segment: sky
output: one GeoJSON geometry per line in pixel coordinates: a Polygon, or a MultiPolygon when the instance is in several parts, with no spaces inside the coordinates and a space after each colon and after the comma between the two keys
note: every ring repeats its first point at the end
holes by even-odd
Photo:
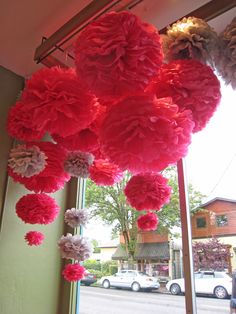
{"type": "MultiPolygon", "coordinates": [[[[186,166],[186,174],[188,182],[192,184],[194,188],[206,196],[205,201],[211,200],[215,197],[221,197],[236,200],[236,91],[232,90],[231,86],[225,86],[221,83],[222,100],[217,110],[205,128],[201,131],[193,135],[192,140],[187,157],[185,158],[186,166]]],[[[103,225],[102,221],[92,221],[84,231],[84,235],[93,239],[97,239],[99,243],[103,244],[110,241],[111,237],[111,228],[103,225]]]]}
{"type": "Polygon", "coordinates": [[[206,195],[206,201],[218,196],[231,199],[236,199],[236,123],[236,92],[229,86],[225,87],[223,83],[221,85],[222,97],[221,102],[217,110],[205,128],[201,131],[193,135],[192,140],[186,160],[186,173],[188,182],[193,184],[194,188],[206,195]]]}

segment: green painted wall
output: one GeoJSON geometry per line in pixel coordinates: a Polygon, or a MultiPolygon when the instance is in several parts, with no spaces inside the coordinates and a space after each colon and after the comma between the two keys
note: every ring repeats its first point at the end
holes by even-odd
{"type": "Polygon", "coordinates": [[[0,314],[65,314],[69,313],[68,306],[70,285],[62,281],[61,274],[62,261],[57,248],[57,241],[64,232],[63,213],[66,208],[68,200],[67,194],[69,186],[53,195],[56,199],[58,204],[61,208],[61,212],[58,218],[53,224],[46,226],[31,225],[25,224],[15,215],[15,204],[22,195],[30,193],[19,184],[14,183],[11,179],[7,178],[6,169],[8,153],[12,142],[5,130],[5,125],[7,113],[9,108],[15,101],[16,97],[23,85],[23,79],[15,74],[0,67],[0,128],[1,126],[0,147],[1,151],[0,158],[0,209],[1,217],[0,244],[0,314]],[[25,233],[31,230],[38,230],[43,232],[46,238],[44,244],[40,247],[31,247],[27,246],[24,240],[25,233]]]}

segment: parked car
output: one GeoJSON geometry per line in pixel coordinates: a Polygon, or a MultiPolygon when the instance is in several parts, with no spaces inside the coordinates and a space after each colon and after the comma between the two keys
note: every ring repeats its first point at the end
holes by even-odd
{"type": "Polygon", "coordinates": [[[85,274],[84,278],[82,279],[81,280],[81,284],[88,286],[89,286],[97,281],[97,279],[95,275],[86,271],[85,274]]]}
{"type": "Polygon", "coordinates": [[[121,270],[121,271],[111,276],[105,276],[101,278],[100,283],[103,287],[107,289],[111,287],[123,288],[127,288],[131,289],[136,292],[142,289],[150,290],[159,289],[160,285],[157,279],[146,274],[145,273],[133,270],[121,270]]]}
{"type": "Polygon", "coordinates": [[[236,272],[234,272],[232,278],[232,291],[230,303],[230,314],[235,314],[236,312],[236,272]]]}
{"type": "MultiPolygon", "coordinates": [[[[232,278],[228,274],[224,272],[210,271],[202,271],[194,273],[196,293],[216,295],[215,296],[220,299],[223,299],[230,295],[232,290],[232,278]]],[[[177,295],[185,292],[184,277],[179,279],[171,280],[166,284],[166,288],[174,295],[177,295]]]]}

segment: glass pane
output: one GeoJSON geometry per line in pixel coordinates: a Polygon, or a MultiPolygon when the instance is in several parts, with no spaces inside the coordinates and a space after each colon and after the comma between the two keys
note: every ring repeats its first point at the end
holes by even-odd
{"type": "Polygon", "coordinates": [[[236,197],[234,185],[236,169],[236,150],[232,146],[232,142],[236,133],[236,125],[233,121],[232,116],[236,114],[236,96],[231,87],[222,85],[222,101],[217,111],[204,130],[194,135],[187,160],[187,168],[188,180],[205,196],[200,207],[193,212],[191,220],[192,224],[192,240],[195,271],[198,271],[197,278],[195,274],[195,286],[197,294],[197,302],[198,314],[206,313],[207,306],[213,306],[215,313],[229,313],[230,296],[232,291],[232,271],[236,269],[235,250],[236,252],[236,238],[234,225],[236,220],[236,197]]]}

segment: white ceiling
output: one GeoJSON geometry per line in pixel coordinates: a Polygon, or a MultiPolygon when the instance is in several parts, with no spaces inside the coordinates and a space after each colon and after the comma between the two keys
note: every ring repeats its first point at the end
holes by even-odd
{"type": "MultiPolygon", "coordinates": [[[[1,5],[0,18],[1,22],[0,41],[1,52],[0,55],[0,65],[22,76],[27,77],[41,66],[34,63],[33,58],[36,47],[40,45],[42,36],[48,37],[66,22],[92,1],[86,0],[72,0],[68,1],[62,0],[43,0],[39,1],[25,0],[1,0],[1,5]]],[[[195,9],[208,2],[209,0],[145,0],[134,8],[133,12],[138,15],[144,20],[155,25],[160,29],[195,9]]],[[[220,17],[211,22],[217,31],[221,31],[232,19],[236,14],[236,8],[220,17]]]]}

